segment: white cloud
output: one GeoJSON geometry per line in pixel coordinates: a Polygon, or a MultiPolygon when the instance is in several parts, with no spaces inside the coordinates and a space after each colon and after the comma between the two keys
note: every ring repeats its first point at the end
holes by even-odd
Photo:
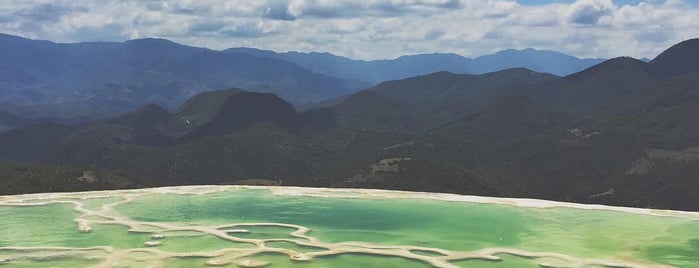
{"type": "Polygon", "coordinates": [[[567,11],[564,16],[568,22],[572,23],[589,25],[596,24],[605,16],[610,16],[614,12],[616,8],[611,0],[578,0],[569,6],[567,11]]]}
{"type": "Polygon", "coordinates": [[[567,4],[524,6],[513,0],[353,0],[338,1],[326,0],[243,0],[239,1],[195,0],[150,1],[140,0],[107,1],[91,0],[5,0],[0,7],[0,32],[35,38],[64,42],[91,41],[119,41],[134,38],[159,37],[190,45],[221,49],[240,46],[248,46],[281,51],[326,51],[341,55],[370,59],[397,57],[404,54],[436,52],[454,52],[467,56],[476,56],[504,49],[533,47],[560,51],[582,57],[610,57],[624,55],[639,57],[653,57],[669,46],[682,40],[695,37],[699,28],[699,9],[687,4],[686,0],[650,0],[634,5],[615,6],[611,0],[577,0],[567,4]]]}

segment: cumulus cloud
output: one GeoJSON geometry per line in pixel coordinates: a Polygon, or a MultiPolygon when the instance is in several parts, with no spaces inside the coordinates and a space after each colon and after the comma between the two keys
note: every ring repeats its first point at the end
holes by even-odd
{"type": "Polygon", "coordinates": [[[288,20],[304,17],[328,19],[356,17],[389,17],[407,15],[415,13],[423,14],[440,10],[459,9],[462,3],[458,0],[349,0],[345,1],[323,0],[269,0],[268,9],[264,15],[270,18],[288,20]]]}
{"type": "Polygon", "coordinates": [[[273,28],[267,27],[262,22],[256,23],[245,22],[237,25],[232,25],[221,31],[221,34],[228,37],[243,38],[257,38],[272,35],[278,33],[273,28]]]}
{"type": "Polygon", "coordinates": [[[556,50],[582,57],[610,57],[622,55],[652,58],[665,48],[682,40],[695,37],[699,24],[699,7],[689,0],[643,0],[634,4],[616,5],[610,0],[579,0],[562,3],[523,5],[517,0],[251,0],[230,1],[210,0],[130,0],[110,1],[88,0],[4,0],[0,8],[0,32],[62,42],[95,41],[121,41],[134,38],[155,37],[165,38],[188,45],[209,47],[213,49],[246,46],[283,51],[326,51],[345,56],[367,59],[391,58],[414,53],[453,52],[468,56],[477,56],[509,48],[534,48],[556,50]]]}
{"type": "Polygon", "coordinates": [[[585,24],[589,25],[593,24],[597,24],[602,17],[611,15],[614,11],[615,7],[611,0],[578,0],[569,6],[565,16],[568,22],[580,24],[585,24]]]}
{"type": "Polygon", "coordinates": [[[495,18],[503,18],[515,13],[513,10],[518,7],[517,3],[513,1],[488,1],[488,8],[487,12],[486,17],[495,18]]]}
{"type": "Polygon", "coordinates": [[[399,14],[399,8],[405,7],[407,4],[402,3],[395,4],[389,1],[343,1],[321,0],[294,0],[289,2],[288,7],[289,12],[297,17],[303,17],[329,19],[340,18],[363,17],[367,16],[376,17],[391,17],[399,14]]]}
{"type": "Polygon", "coordinates": [[[367,30],[367,21],[359,18],[349,18],[345,19],[338,19],[324,22],[319,28],[319,32],[325,34],[348,35],[354,34],[363,31],[367,30]]]}

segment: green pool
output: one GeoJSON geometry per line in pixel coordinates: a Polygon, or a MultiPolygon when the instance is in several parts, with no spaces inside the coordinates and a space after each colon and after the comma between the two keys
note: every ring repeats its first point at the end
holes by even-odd
{"type": "Polygon", "coordinates": [[[0,196],[0,267],[319,267],[699,267],[699,213],[580,205],[536,200],[487,198],[483,197],[373,190],[331,189],[283,187],[189,186],[119,191],[0,196]]]}

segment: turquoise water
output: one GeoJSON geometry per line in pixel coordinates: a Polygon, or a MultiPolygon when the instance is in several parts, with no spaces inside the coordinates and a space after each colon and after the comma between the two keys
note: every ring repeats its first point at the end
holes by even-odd
{"type": "Polygon", "coordinates": [[[587,210],[561,207],[553,208],[530,208],[507,205],[441,201],[428,199],[315,197],[276,195],[265,189],[229,189],[224,191],[201,194],[163,193],[148,190],[110,193],[108,197],[90,199],[72,198],[69,193],[54,202],[75,201],[84,204],[84,210],[76,210],[75,203],[46,204],[31,206],[16,206],[8,201],[0,202],[0,261],[5,259],[14,267],[80,267],[108,263],[116,267],[143,267],[149,265],[160,265],[166,267],[200,267],[212,261],[232,267],[256,264],[270,267],[538,267],[542,264],[570,266],[575,262],[584,263],[583,267],[699,267],[699,222],[696,217],[664,217],[605,210],[587,210]],[[77,217],[87,222],[92,230],[83,233],[78,230],[77,217]]]}

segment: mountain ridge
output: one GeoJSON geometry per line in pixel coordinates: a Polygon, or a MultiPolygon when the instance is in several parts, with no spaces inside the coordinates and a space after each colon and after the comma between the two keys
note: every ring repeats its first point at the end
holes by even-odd
{"type": "Polygon", "coordinates": [[[560,76],[568,75],[604,61],[600,58],[591,58],[581,59],[558,52],[546,50],[538,50],[530,48],[518,50],[510,49],[473,58],[469,58],[453,53],[432,53],[400,56],[394,59],[370,60],[355,60],[325,52],[288,52],[278,53],[273,51],[242,47],[223,50],[230,53],[237,52],[269,57],[284,59],[314,71],[337,77],[356,79],[376,83],[392,80],[396,80],[441,71],[446,71],[463,74],[481,74],[519,67],[526,68],[539,72],[545,72],[560,76]],[[407,64],[411,68],[405,68],[407,64]]]}
{"type": "Polygon", "coordinates": [[[664,51],[649,63],[657,75],[661,77],[670,77],[688,73],[699,69],[699,38],[686,40],[675,45],[664,51]]]}

